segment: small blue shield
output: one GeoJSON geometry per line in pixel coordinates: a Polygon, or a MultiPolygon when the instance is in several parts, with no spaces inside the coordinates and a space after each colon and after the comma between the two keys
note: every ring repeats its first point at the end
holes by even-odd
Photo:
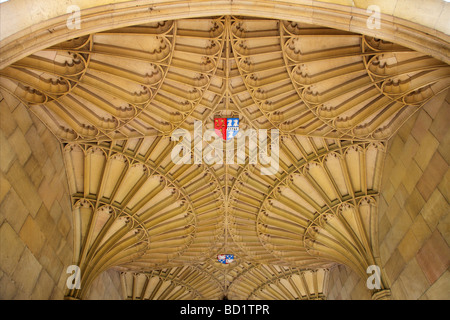
{"type": "Polygon", "coordinates": [[[230,254],[219,254],[217,257],[218,261],[223,264],[229,264],[233,262],[234,260],[234,255],[230,254]]]}
{"type": "Polygon", "coordinates": [[[232,139],[239,131],[239,118],[227,118],[226,135],[227,133],[226,140],[232,139]]]}

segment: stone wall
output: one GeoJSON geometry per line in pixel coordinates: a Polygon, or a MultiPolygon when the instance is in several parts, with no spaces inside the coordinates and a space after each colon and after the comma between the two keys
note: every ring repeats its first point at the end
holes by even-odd
{"type": "Polygon", "coordinates": [[[17,100],[10,95],[2,91],[0,95],[0,239],[0,299],[63,299],[67,275],[65,271],[72,261],[73,244],[71,207],[65,170],[59,142],[48,129],[17,100]]]}
{"type": "MultiPolygon", "coordinates": [[[[42,123],[39,119],[29,112],[24,105],[3,90],[0,94],[0,256],[0,299],[63,299],[69,274],[65,272],[72,263],[73,247],[73,235],[72,214],[66,174],[59,141],[54,136],[42,123]]],[[[103,273],[94,282],[88,295],[88,299],[121,299],[120,277],[117,271],[110,270],[103,273]]]]}
{"type": "Polygon", "coordinates": [[[328,283],[327,300],[371,300],[371,295],[370,291],[366,287],[366,279],[362,279],[354,272],[350,268],[343,265],[336,265],[330,272],[328,283]]]}
{"type": "Polygon", "coordinates": [[[379,234],[381,262],[391,285],[393,299],[450,299],[450,274],[448,270],[450,263],[450,205],[450,173],[449,169],[450,159],[450,89],[432,100],[403,126],[390,142],[383,175],[379,212],[379,234]]]}
{"type": "MultiPolygon", "coordinates": [[[[450,265],[450,205],[450,173],[449,169],[450,159],[450,89],[434,98],[404,124],[394,137],[390,140],[383,173],[379,209],[379,254],[383,270],[390,284],[393,299],[450,299],[450,273],[448,269],[450,265]]],[[[364,293],[365,283],[350,269],[341,265],[331,271],[328,289],[328,299],[369,299],[364,293]]]]}

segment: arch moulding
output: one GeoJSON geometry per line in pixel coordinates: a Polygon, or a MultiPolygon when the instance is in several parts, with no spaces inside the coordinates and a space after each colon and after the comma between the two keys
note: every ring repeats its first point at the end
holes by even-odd
{"type": "Polygon", "coordinates": [[[45,2],[45,10],[28,12],[27,7],[27,0],[2,2],[0,9],[1,17],[1,24],[0,70],[12,63],[37,51],[70,39],[97,32],[133,25],[159,21],[221,15],[236,15],[299,21],[372,36],[396,43],[430,55],[445,62],[450,63],[449,35],[448,24],[443,22],[450,20],[450,4],[439,0],[429,1],[413,0],[407,1],[407,6],[396,1],[373,0],[369,2],[362,1],[265,0],[236,0],[198,1],[144,0],[132,1],[114,0],[93,2],[82,0],[72,2],[80,8],[80,28],[68,29],[67,20],[73,13],[67,13],[68,4],[57,0],[49,0],[45,2]],[[368,4],[380,6],[380,29],[370,29],[366,22],[373,13],[366,11],[368,4]],[[10,13],[22,11],[21,18],[10,13]],[[410,13],[414,7],[414,18],[410,13]],[[434,13],[440,15],[434,17],[434,13]]]}

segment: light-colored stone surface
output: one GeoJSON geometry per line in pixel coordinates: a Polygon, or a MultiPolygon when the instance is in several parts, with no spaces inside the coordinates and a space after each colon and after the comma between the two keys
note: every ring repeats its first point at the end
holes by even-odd
{"type": "MultiPolygon", "coordinates": [[[[429,287],[429,284],[422,270],[414,257],[405,267],[399,276],[398,281],[400,281],[406,295],[405,299],[411,300],[415,300],[420,298],[426,291],[429,287]]],[[[393,292],[394,297],[395,296],[396,292],[393,292]]]]}
{"type": "MultiPolygon", "coordinates": [[[[0,299],[63,299],[68,275],[65,270],[73,261],[73,237],[72,214],[64,166],[58,141],[34,115],[30,113],[12,97],[3,93],[0,97],[1,122],[0,131],[1,170],[0,183],[0,299]]],[[[89,299],[121,299],[119,274],[114,271],[106,271],[96,282],[100,286],[94,285],[89,299]]]]}
{"type": "Polygon", "coordinates": [[[446,138],[449,132],[448,122],[450,94],[444,92],[431,101],[414,117],[407,122],[390,142],[387,159],[384,170],[379,215],[379,237],[381,262],[389,280],[393,299],[450,299],[450,285],[447,271],[450,266],[449,232],[448,171],[448,157],[441,152],[448,149],[448,142],[446,138]]]}
{"type": "Polygon", "coordinates": [[[97,31],[103,31],[111,28],[169,19],[201,17],[207,15],[256,15],[319,24],[362,33],[402,44],[448,61],[448,49],[441,39],[450,33],[448,22],[450,18],[450,5],[440,0],[400,0],[386,1],[382,0],[362,1],[332,0],[327,1],[303,0],[275,0],[253,1],[240,0],[230,1],[205,1],[187,0],[183,1],[165,0],[130,1],[119,0],[107,1],[96,1],[80,0],[71,2],[70,5],[77,5],[81,10],[81,28],[69,29],[66,24],[71,12],[67,3],[55,0],[50,0],[40,3],[29,0],[17,0],[0,3],[0,37],[10,49],[4,60],[9,63],[28,55],[33,51],[56,44],[51,38],[70,39],[97,31]],[[367,19],[371,14],[365,10],[371,5],[378,5],[382,20],[382,29],[372,29],[367,26],[367,19]],[[13,43],[18,41],[22,44],[14,49],[13,43]],[[20,15],[9,14],[12,12],[21,12],[20,15]]]}
{"type": "Polygon", "coordinates": [[[326,296],[327,300],[371,300],[371,292],[367,289],[366,284],[366,279],[362,279],[354,272],[349,268],[343,265],[338,265],[331,270],[328,282],[328,290],[326,296]]]}
{"type": "Polygon", "coordinates": [[[12,275],[25,248],[25,246],[17,234],[12,228],[7,221],[2,224],[0,231],[0,237],[2,246],[2,250],[0,252],[1,270],[7,275],[12,275]]]}
{"type": "Polygon", "coordinates": [[[107,270],[100,274],[94,282],[92,283],[91,288],[87,295],[86,300],[122,300],[122,290],[119,272],[115,270],[107,270]]]}
{"type": "Polygon", "coordinates": [[[0,295],[1,299],[62,299],[65,283],[68,276],[64,271],[72,261],[73,234],[72,229],[72,216],[64,167],[58,141],[42,124],[39,120],[14,98],[3,92],[0,96],[1,123],[0,130],[1,175],[0,186],[0,295]],[[42,198],[39,189],[46,197],[42,198]]]}
{"type": "MultiPolygon", "coordinates": [[[[290,1],[294,4],[312,5],[316,6],[327,5],[329,6],[338,5],[345,7],[350,11],[354,8],[366,9],[371,5],[377,5],[380,9],[381,13],[394,16],[411,21],[444,32],[449,33],[449,28],[445,21],[450,16],[448,4],[440,0],[429,0],[425,2],[418,0],[395,0],[391,1],[381,0],[358,0],[354,1],[350,0],[334,0],[300,1],[290,1]]],[[[37,4],[31,0],[2,2],[0,9],[1,19],[1,37],[2,39],[22,29],[32,28],[32,26],[41,22],[60,15],[66,15],[68,10],[68,5],[67,3],[54,0],[45,2],[45,4],[37,4]],[[16,18],[6,14],[11,11],[22,12],[24,13],[16,18]]],[[[85,9],[102,6],[127,2],[124,0],[93,1],[83,0],[71,1],[70,4],[76,5],[81,9],[85,9]]],[[[223,2],[217,5],[224,9],[233,10],[239,10],[245,2],[236,0],[229,3],[223,2]]],[[[181,7],[185,7],[189,13],[189,5],[195,3],[195,0],[179,2],[181,7]]],[[[171,0],[153,1],[151,3],[155,5],[162,4],[169,4],[176,1],[171,0]]],[[[273,1],[272,9],[276,9],[277,3],[283,4],[282,1],[273,1]]],[[[255,1],[254,6],[259,5],[255,1]]]]}
{"type": "Polygon", "coordinates": [[[442,300],[444,296],[445,297],[448,296],[448,292],[450,291],[450,271],[446,270],[444,273],[427,291],[424,295],[426,299],[435,300],[442,300]]]}
{"type": "Polygon", "coordinates": [[[416,259],[418,263],[425,275],[429,283],[432,284],[450,267],[450,249],[438,230],[435,230],[431,236],[426,242],[417,254],[416,259]]]}
{"type": "MultiPolygon", "coordinates": [[[[53,135],[28,112],[26,107],[10,96],[3,96],[0,100],[2,104],[2,117],[11,121],[2,121],[1,135],[2,155],[0,166],[2,177],[0,199],[2,239],[12,247],[2,255],[0,277],[4,288],[1,295],[16,298],[58,298],[62,295],[66,278],[65,269],[71,259],[73,231],[60,145],[53,135]]],[[[443,119],[448,119],[448,102],[441,93],[439,102],[436,98],[420,112],[391,140],[380,202],[380,255],[387,277],[396,291],[393,296],[411,299],[430,298],[442,291],[442,278],[448,266],[448,186],[447,181],[450,135],[443,119]],[[429,256],[435,247],[441,250],[429,256]],[[432,286],[434,291],[427,293],[432,286]]],[[[393,25],[412,26],[411,31],[418,25],[432,29],[418,28],[420,32],[431,31],[425,35],[436,35],[446,20],[448,5],[436,0],[427,2],[426,12],[424,2],[397,0],[394,6],[390,2],[382,13],[395,15],[385,19],[393,25]]],[[[369,3],[343,0],[329,1],[311,1],[290,4],[303,5],[312,8],[303,12],[313,22],[345,30],[356,31],[364,22],[363,8],[369,3]]],[[[55,20],[61,21],[66,5],[50,1],[32,5],[25,15],[32,18],[13,20],[12,15],[5,15],[5,11],[20,11],[20,6],[31,4],[28,0],[18,1],[2,4],[2,37],[20,29],[26,34],[30,34],[55,20]]],[[[332,270],[337,274],[332,285],[333,297],[347,299],[367,298],[364,279],[349,270],[338,267],[332,270]]],[[[117,273],[106,272],[95,281],[90,294],[90,298],[113,296],[118,292],[117,273]]],[[[194,7],[201,2],[179,1],[178,8],[189,8],[180,16],[191,17],[199,14],[194,7]]],[[[236,8],[236,14],[251,2],[238,1],[221,3],[222,10],[236,8]]],[[[94,188],[95,183],[86,178],[82,193],[100,199],[94,188]]],[[[89,157],[84,166],[93,173],[102,171],[103,167],[89,157]]],[[[121,1],[113,1],[109,7],[112,19],[117,15],[116,8],[129,9],[129,3],[120,8],[121,1]]],[[[281,3],[264,1],[263,7],[282,14],[281,3]]],[[[83,29],[80,34],[104,30],[111,20],[98,28],[92,20],[90,29],[83,29]]],[[[74,34],[66,31],[54,39],[71,39],[74,34]]],[[[88,1],[78,1],[82,9],[92,8],[88,1]]],[[[363,241],[365,251],[369,251],[373,241],[363,241]]],[[[33,48],[40,48],[40,41],[26,43],[33,48]]],[[[142,5],[160,5],[163,1],[143,2],[142,5]]],[[[97,8],[82,13],[98,13],[97,8]]],[[[71,116],[66,116],[65,120],[71,122],[71,116]]],[[[374,4],[385,5],[383,0],[374,4]]],[[[97,7],[107,3],[97,2],[97,7]]],[[[420,48],[427,47],[420,41],[420,48]]],[[[22,48],[20,43],[15,48],[22,48]]]]}

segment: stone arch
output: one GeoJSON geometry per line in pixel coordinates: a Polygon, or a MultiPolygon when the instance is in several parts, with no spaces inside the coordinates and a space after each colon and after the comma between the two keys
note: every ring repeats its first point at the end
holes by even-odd
{"type": "Polygon", "coordinates": [[[215,15],[230,15],[253,16],[299,21],[372,36],[396,43],[430,55],[448,63],[450,59],[448,20],[450,11],[444,9],[450,5],[438,0],[427,2],[411,0],[402,4],[390,1],[375,0],[370,3],[380,8],[380,29],[371,29],[366,22],[374,12],[368,10],[362,0],[356,3],[348,1],[349,4],[335,4],[343,1],[296,1],[266,0],[258,1],[257,6],[254,1],[223,1],[216,3],[188,1],[176,2],[162,0],[150,1],[134,1],[124,2],[120,0],[108,1],[109,4],[100,4],[87,1],[79,1],[81,28],[67,28],[67,21],[71,16],[65,3],[54,0],[46,1],[46,9],[41,12],[30,11],[30,16],[25,14],[19,19],[15,16],[6,16],[7,12],[16,11],[29,12],[26,7],[26,1],[3,2],[2,29],[2,59],[0,63],[0,69],[32,53],[60,42],[93,33],[121,27],[164,20],[200,17],[215,15]],[[437,20],[433,14],[440,14],[437,20]]]}

